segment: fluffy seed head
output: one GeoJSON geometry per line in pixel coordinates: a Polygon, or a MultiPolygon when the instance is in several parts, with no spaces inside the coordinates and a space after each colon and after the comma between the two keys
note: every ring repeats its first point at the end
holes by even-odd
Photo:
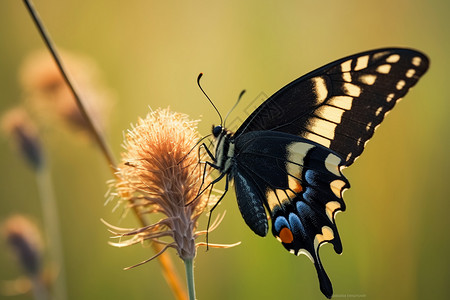
{"type": "Polygon", "coordinates": [[[199,164],[198,153],[195,149],[198,138],[198,134],[196,130],[197,121],[190,121],[186,115],[169,111],[169,109],[159,109],[152,112],[144,119],[140,119],[135,127],[127,132],[125,146],[126,151],[122,155],[122,162],[118,169],[116,187],[118,196],[125,201],[129,207],[134,207],[144,218],[157,213],[162,218],[153,224],[145,227],[133,230],[127,230],[114,227],[115,232],[120,231],[119,237],[132,236],[130,240],[120,242],[113,245],[124,246],[148,240],[165,245],[165,250],[169,247],[176,248],[179,255],[182,259],[191,259],[195,257],[196,249],[195,238],[199,235],[195,232],[198,218],[205,209],[208,201],[208,191],[198,195],[204,179],[203,188],[207,186],[209,182],[208,177],[204,177],[202,164],[199,164]],[[169,237],[172,241],[167,241],[164,237],[169,237]]]}

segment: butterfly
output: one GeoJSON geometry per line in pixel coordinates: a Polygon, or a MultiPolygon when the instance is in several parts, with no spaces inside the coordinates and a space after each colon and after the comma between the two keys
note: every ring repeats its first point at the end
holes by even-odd
{"type": "Polygon", "coordinates": [[[411,49],[386,48],[359,53],[334,61],[291,82],[266,100],[245,120],[235,133],[229,131],[221,125],[213,126],[212,133],[215,140],[215,155],[205,147],[212,160],[208,164],[221,173],[211,184],[215,183],[226,177],[225,192],[219,202],[228,190],[228,183],[233,182],[240,212],[247,225],[259,236],[266,236],[269,229],[268,216],[271,220],[272,233],[288,251],[296,255],[304,254],[310,258],[316,269],[322,293],[330,299],[333,293],[332,284],[323,267],[319,255],[319,247],[325,243],[331,243],[336,253],[342,253],[342,245],[335,222],[335,216],[338,211],[345,211],[346,206],[343,200],[343,191],[351,186],[342,173],[343,169],[350,166],[362,153],[366,144],[386,115],[428,69],[429,61],[425,54],[411,49]]]}

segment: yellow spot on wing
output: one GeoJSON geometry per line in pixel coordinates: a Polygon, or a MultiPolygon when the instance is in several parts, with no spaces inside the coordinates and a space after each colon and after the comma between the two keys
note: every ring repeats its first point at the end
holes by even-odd
{"type": "Polygon", "coordinates": [[[344,91],[348,96],[359,97],[361,92],[361,88],[359,86],[349,83],[343,83],[344,91]]]}
{"type": "Polygon", "coordinates": [[[325,241],[330,241],[334,239],[334,235],[333,231],[330,227],[326,226],[323,226],[322,229],[322,233],[320,234],[316,234],[314,241],[314,247],[316,251],[316,253],[319,245],[319,244],[325,241]]]}
{"type": "Polygon", "coordinates": [[[383,107],[380,107],[376,110],[375,115],[378,116],[379,116],[382,111],[383,107]]]}
{"type": "Polygon", "coordinates": [[[314,133],[306,132],[307,133],[303,134],[303,137],[309,140],[313,141],[322,145],[326,147],[330,147],[331,141],[331,140],[325,138],[314,133]]]}
{"type": "Polygon", "coordinates": [[[272,210],[277,206],[281,206],[284,202],[288,202],[295,198],[298,195],[295,193],[300,193],[302,189],[302,186],[298,183],[294,188],[298,189],[296,190],[291,191],[290,189],[283,190],[285,189],[274,189],[276,190],[268,189],[266,192],[265,196],[270,209],[271,210],[272,210]]]}
{"type": "Polygon", "coordinates": [[[369,85],[373,85],[374,84],[377,77],[376,75],[370,74],[366,74],[368,75],[364,75],[360,77],[360,81],[365,84],[369,85]]]}
{"type": "Polygon", "coordinates": [[[367,54],[366,56],[362,56],[357,59],[356,68],[353,70],[358,71],[367,67],[368,63],[369,57],[367,54]]]}
{"type": "Polygon", "coordinates": [[[399,90],[403,89],[404,85],[405,87],[406,82],[404,80],[400,80],[397,82],[396,89],[399,90]]]}
{"type": "Polygon", "coordinates": [[[346,96],[335,96],[331,98],[330,98],[328,102],[329,105],[332,105],[346,110],[350,110],[352,106],[353,98],[354,97],[346,96]]]}
{"type": "MultiPolygon", "coordinates": [[[[314,147],[313,145],[307,143],[301,142],[295,142],[288,145],[287,149],[288,157],[288,161],[293,162],[301,166],[303,165],[303,160],[306,155],[310,149],[314,147]]],[[[296,165],[290,166],[292,164],[289,164],[288,169],[287,171],[291,174],[297,174],[299,171],[296,169],[291,169],[291,168],[296,165]]]]}
{"type": "Polygon", "coordinates": [[[409,78],[413,77],[416,72],[414,69],[409,69],[406,73],[406,77],[409,78]]]}
{"type": "Polygon", "coordinates": [[[350,154],[349,152],[346,158],[346,161],[349,161],[353,154],[352,153],[351,151],[350,154]]]}
{"type": "Polygon", "coordinates": [[[332,121],[333,122],[338,124],[341,122],[342,116],[345,111],[345,110],[338,108],[330,106],[321,106],[315,111],[315,115],[321,118],[332,121]]]}
{"type": "Polygon", "coordinates": [[[341,205],[336,201],[331,201],[326,204],[326,213],[331,222],[332,220],[333,222],[333,214],[337,209],[341,208],[341,205]]]}
{"type": "Polygon", "coordinates": [[[334,174],[338,176],[342,176],[341,175],[339,171],[339,167],[338,166],[341,161],[341,159],[337,156],[331,153],[327,156],[327,157],[325,161],[325,166],[327,169],[329,171],[334,174]]]}
{"type": "Polygon", "coordinates": [[[389,64],[385,64],[378,66],[376,70],[379,73],[383,74],[387,74],[389,73],[391,69],[391,65],[389,64]]]}
{"type": "Polygon", "coordinates": [[[330,183],[330,187],[332,191],[336,196],[336,197],[341,198],[341,192],[346,183],[338,178],[330,183]]]}
{"type": "Polygon", "coordinates": [[[387,103],[388,102],[392,101],[395,96],[395,94],[394,93],[390,93],[390,95],[389,93],[386,99],[387,103]]]}
{"type": "Polygon", "coordinates": [[[419,57],[414,57],[412,60],[412,64],[416,66],[420,66],[422,59],[419,57]]]}
{"type": "Polygon", "coordinates": [[[335,130],[337,126],[338,125],[334,123],[329,121],[314,117],[315,118],[311,118],[310,123],[308,127],[308,130],[315,133],[316,134],[324,137],[331,140],[333,139],[335,134],[335,130]]]}
{"type": "MultiPolygon", "coordinates": [[[[298,179],[302,178],[301,177],[302,171],[302,167],[304,164],[304,158],[310,149],[314,147],[313,145],[307,143],[299,142],[295,142],[288,145],[287,150],[288,155],[286,165],[286,170],[288,174],[288,183],[289,189],[284,192],[292,199],[299,193],[304,189],[298,179]]],[[[269,202],[269,206],[272,210],[271,202],[269,202]]],[[[283,197],[286,198],[286,195],[283,197]]]]}
{"type": "Polygon", "coordinates": [[[351,73],[349,72],[346,72],[342,73],[342,79],[347,82],[351,82],[352,80],[351,73]]]}
{"type": "Polygon", "coordinates": [[[270,189],[268,190],[267,190],[265,195],[270,209],[271,210],[275,209],[273,208],[280,205],[280,202],[278,198],[276,192],[270,189]]]}
{"type": "Polygon", "coordinates": [[[348,61],[342,63],[341,66],[341,71],[343,72],[347,72],[351,71],[351,64],[352,60],[348,60],[348,61]]]}
{"type": "Polygon", "coordinates": [[[314,87],[314,91],[317,97],[317,104],[319,104],[321,103],[327,98],[328,94],[328,90],[325,79],[321,77],[315,77],[311,79],[313,83],[314,87]]]}
{"type": "Polygon", "coordinates": [[[391,63],[395,63],[399,61],[400,59],[400,55],[396,54],[393,54],[389,56],[386,60],[386,62],[391,63]]]}

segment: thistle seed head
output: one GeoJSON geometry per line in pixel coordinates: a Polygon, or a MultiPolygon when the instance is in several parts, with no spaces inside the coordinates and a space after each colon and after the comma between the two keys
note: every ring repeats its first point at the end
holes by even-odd
{"type": "Polygon", "coordinates": [[[126,133],[125,151],[122,155],[122,162],[118,169],[116,186],[117,194],[129,207],[133,207],[144,217],[155,214],[159,214],[161,218],[153,224],[134,230],[122,230],[120,236],[133,236],[130,240],[120,242],[113,245],[124,246],[148,240],[166,245],[165,250],[169,247],[175,248],[182,259],[193,259],[196,253],[197,221],[207,206],[209,192],[199,193],[200,189],[206,187],[210,181],[208,176],[203,172],[204,165],[199,163],[199,155],[195,148],[198,138],[198,134],[196,130],[197,121],[190,121],[186,115],[172,112],[168,109],[159,109],[152,112],[144,119],[140,119],[137,125],[126,133]],[[167,241],[166,236],[172,241],[167,241]]]}

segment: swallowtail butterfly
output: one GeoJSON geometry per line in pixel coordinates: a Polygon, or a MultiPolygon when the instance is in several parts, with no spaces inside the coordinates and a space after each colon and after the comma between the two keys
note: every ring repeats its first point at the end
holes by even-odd
{"type": "Polygon", "coordinates": [[[334,61],[291,82],[266,100],[245,120],[234,134],[220,125],[212,128],[216,143],[215,155],[207,150],[213,161],[208,164],[222,173],[211,184],[215,183],[226,176],[225,195],[230,181],[234,182],[238,205],[245,222],[257,235],[264,236],[268,233],[268,214],[271,220],[273,234],[287,250],[296,255],[305,254],[315,265],[322,293],[330,299],[333,292],[331,283],[322,265],[319,255],[319,247],[325,243],[332,243],[337,254],[342,253],[342,246],[335,222],[336,212],[345,210],[345,204],[342,197],[343,191],[351,186],[341,171],[352,164],[362,153],[366,144],[386,115],[428,69],[429,61],[424,54],[410,49],[388,48],[360,53],[334,61]]]}

